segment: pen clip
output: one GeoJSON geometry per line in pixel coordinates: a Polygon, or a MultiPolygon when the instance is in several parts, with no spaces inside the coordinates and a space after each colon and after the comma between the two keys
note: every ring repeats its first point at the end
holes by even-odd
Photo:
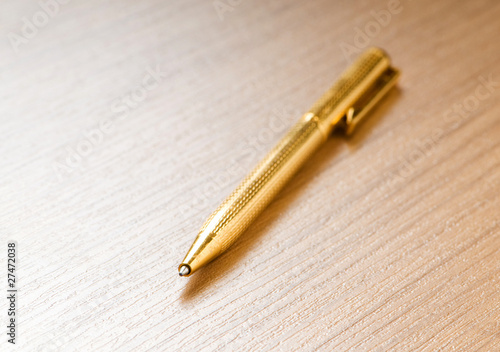
{"type": "Polygon", "coordinates": [[[395,84],[399,76],[399,70],[393,67],[388,67],[375,81],[365,93],[361,95],[357,101],[348,109],[346,113],[341,119],[336,127],[338,127],[343,130],[346,135],[350,135],[358,124],[366,115],[388,92],[395,84]]]}

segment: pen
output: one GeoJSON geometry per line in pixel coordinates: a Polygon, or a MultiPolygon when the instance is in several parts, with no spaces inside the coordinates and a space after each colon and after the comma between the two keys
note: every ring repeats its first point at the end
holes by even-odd
{"type": "Polygon", "coordinates": [[[311,156],[319,146],[323,144],[334,129],[341,129],[346,135],[350,135],[358,123],[375,104],[394,86],[399,75],[399,71],[391,66],[390,57],[380,48],[369,48],[361,54],[353,64],[343,73],[339,79],[301,118],[233,192],[205,222],[184,259],[178,268],[180,276],[188,276],[224,252],[245,230],[273,199],[286,183],[311,156]]]}

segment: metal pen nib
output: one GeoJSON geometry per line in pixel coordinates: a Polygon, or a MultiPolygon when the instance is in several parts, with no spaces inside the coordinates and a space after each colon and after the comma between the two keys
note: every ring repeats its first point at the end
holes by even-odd
{"type": "Polygon", "coordinates": [[[189,275],[191,270],[190,269],[187,265],[182,265],[179,269],[179,276],[185,276],[189,275]]]}

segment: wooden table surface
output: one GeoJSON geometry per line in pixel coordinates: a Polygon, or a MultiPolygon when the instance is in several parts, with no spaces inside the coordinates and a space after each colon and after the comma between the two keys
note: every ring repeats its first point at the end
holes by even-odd
{"type": "MultiPolygon", "coordinates": [[[[206,1],[4,1],[0,15],[1,179],[0,255],[2,296],[6,293],[7,241],[18,241],[17,350],[21,351],[399,351],[500,350],[500,41],[500,3],[496,1],[252,1],[228,0],[206,1]],[[252,168],[365,47],[382,46],[402,73],[400,83],[351,138],[332,137],[227,253],[188,279],[178,277],[177,268],[204,220],[252,168]]],[[[7,299],[0,300],[1,322],[7,323],[7,299]]],[[[3,332],[0,350],[14,350],[3,332]]]]}

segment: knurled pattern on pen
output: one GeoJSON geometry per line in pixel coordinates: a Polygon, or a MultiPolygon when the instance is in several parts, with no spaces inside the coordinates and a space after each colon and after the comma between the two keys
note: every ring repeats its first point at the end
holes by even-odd
{"type": "MultiPolygon", "coordinates": [[[[350,67],[339,79],[313,106],[310,111],[321,118],[327,118],[340,102],[346,102],[346,97],[356,89],[362,86],[360,83],[367,78],[370,74],[376,77],[376,73],[375,67],[380,66],[381,71],[385,69],[389,66],[389,60],[382,50],[376,48],[372,48],[350,67]]],[[[369,85],[366,85],[364,90],[368,89],[369,85]]]]}
{"type": "MultiPolygon", "coordinates": [[[[274,148],[267,156],[227,199],[220,206],[205,223],[201,230],[205,232],[210,226],[213,236],[217,235],[224,231],[230,232],[226,238],[219,238],[221,246],[225,248],[231,244],[234,238],[244,231],[252,220],[263,210],[292,175],[302,162],[297,160],[294,165],[288,165],[289,158],[297,155],[296,151],[310,143],[314,144],[309,148],[315,148],[321,143],[322,137],[316,121],[310,121],[297,123],[278,146],[274,148]],[[228,208],[222,217],[216,224],[212,224],[215,215],[224,208],[228,208]],[[282,176],[278,178],[273,177],[278,173],[285,164],[287,167],[282,176]],[[251,201],[255,203],[252,207],[243,210],[251,201]],[[234,218],[239,215],[243,217],[234,223],[234,218]],[[260,192],[266,186],[270,189],[264,193],[260,192]],[[314,133],[318,135],[313,140],[309,137],[314,133]]],[[[309,153],[305,153],[302,157],[307,157],[309,153]]]]}

